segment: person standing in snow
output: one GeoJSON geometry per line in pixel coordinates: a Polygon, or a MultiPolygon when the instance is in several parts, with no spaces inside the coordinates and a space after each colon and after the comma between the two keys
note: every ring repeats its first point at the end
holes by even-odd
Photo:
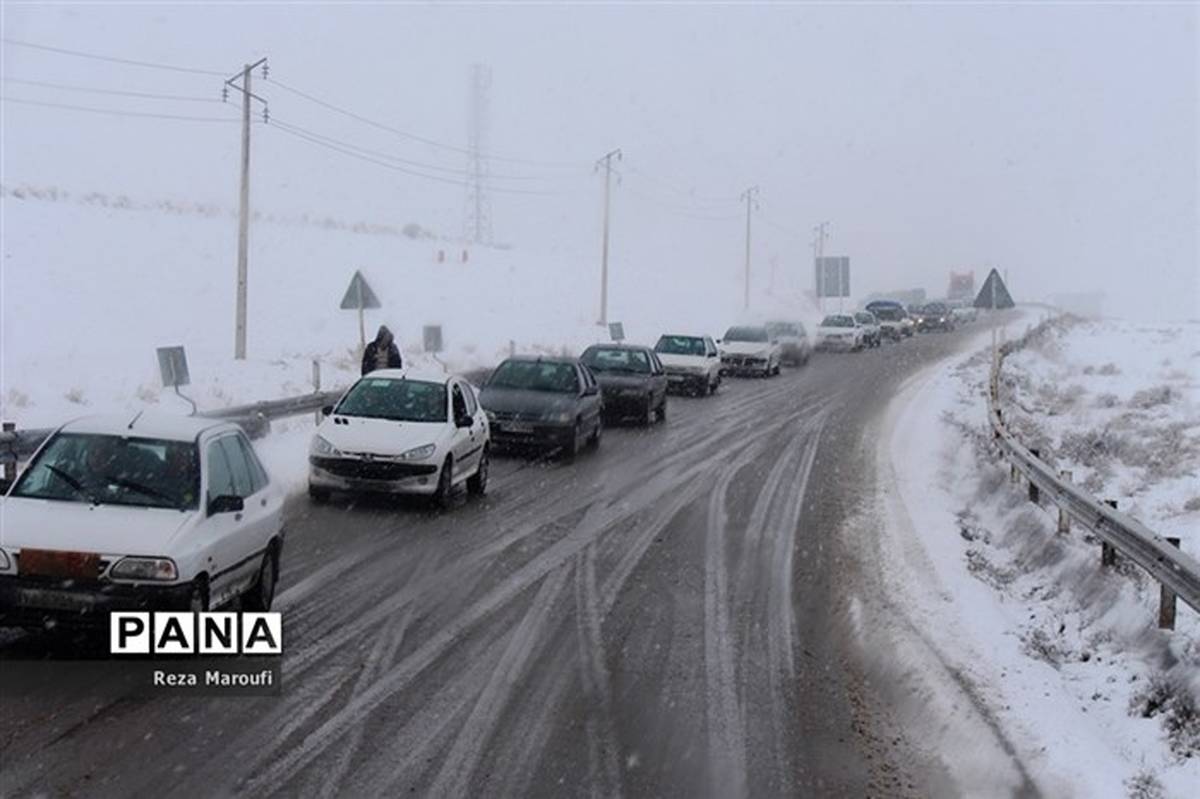
{"type": "Polygon", "coordinates": [[[362,362],[362,374],[365,375],[375,370],[389,368],[402,368],[401,356],[393,335],[386,325],[381,325],[374,340],[365,346],[362,362]]]}

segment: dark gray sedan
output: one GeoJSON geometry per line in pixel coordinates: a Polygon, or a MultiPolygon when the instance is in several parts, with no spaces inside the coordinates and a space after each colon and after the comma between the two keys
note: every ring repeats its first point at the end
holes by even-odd
{"type": "Polygon", "coordinates": [[[594,375],[575,358],[521,356],[507,359],[494,370],[480,392],[480,402],[490,422],[492,445],[499,447],[551,447],[573,456],[586,444],[598,444],[602,431],[600,390],[594,375]]]}
{"type": "Polygon", "coordinates": [[[645,346],[617,344],[597,344],[586,349],[579,360],[597,376],[603,394],[605,415],[613,418],[634,417],[649,425],[656,419],[662,420],[666,417],[668,380],[664,367],[653,349],[645,346]]]}

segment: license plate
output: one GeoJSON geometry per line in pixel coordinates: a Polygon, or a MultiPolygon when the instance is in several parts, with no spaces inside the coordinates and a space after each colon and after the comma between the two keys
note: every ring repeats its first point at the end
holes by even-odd
{"type": "Polygon", "coordinates": [[[503,427],[504,431],[513,433],[530,434],[534,431],[532,425],[516,423],[506,423],[503,427]]]}
{"type": "Polygon", "coordinates": [[[685,380],[685,376],[680,374],[668,374],[668,382],[681,382],[685,380]]]}
{"type": "Polygon", "coordinates": [[[69,592],[40,589],[19,589],[18,594],[18,603],[29,607],[80,612],[92,610],[95,605],[94,600],[88,596],[69,592]]]}
{"type": "Polygon", "coordinates": [[[25,575],[70,579],[95,579],[100,573],[100,558],[99,554],[65,551],[46,550],[23,548],[18,558],[18,569],[20,574],[25,575]]]}

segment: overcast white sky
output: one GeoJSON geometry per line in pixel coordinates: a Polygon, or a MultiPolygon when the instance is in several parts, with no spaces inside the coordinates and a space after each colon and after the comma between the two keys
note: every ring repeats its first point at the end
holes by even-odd
{"type": "MultiPolygon", "coordinates": [[[[552,191],[553,196],[494,195],[496,237],[522,247],[561,252],[565,267],[592,279],[598,242],[600,183],[590,164],[613,147],[623,148],[625,181],[614,192],[613,246],[617,264],[698,279],[739,268],[743,233],[736,197],[749,184],[762,187],[754,259],[809,276],[811,226],[831,220],[829,252],[851,256],[856,291],[921,286],[944,293],[949,269],[997,265],[1009,271],[1018,298],[1069,290],[1105,290],[1110,313],[1196,317],[1200,300],[1197,260],[1197,14],[1195,5],[987,5],[599,6],[87,5],[25,6],[7,3],[2,14],[5,38],[144,61],[231,72],[248,60],[269,56],[272,78],[389,125],[458,147],[466,144],[467,84],[471,62],[484,61],[493,69],[490,149],[497,154],[576,167],[494,162],[495,186],[552,191]]],[[[237,124],[107,116],[4,102],[3,182],[236,204],[237,124]]],[[[461,229],[464,190],[355,160],[262,126],[254,130],[254,204],[263,211],[323,213],[364,221],[420,222],[452,234],[461,229]]],[[[3,49],[4,97],[129,111],[236,117],[234,106],[85,93],[16,82],[36,81],[140,92],[218,97],[220,77],[114,65],[6,44],[3,49]]],[[[259,85],[275,119],[361,146],[451,170],[465,166],[465,155],[388,134],[315,105],[268,83],[259,85]]]]}

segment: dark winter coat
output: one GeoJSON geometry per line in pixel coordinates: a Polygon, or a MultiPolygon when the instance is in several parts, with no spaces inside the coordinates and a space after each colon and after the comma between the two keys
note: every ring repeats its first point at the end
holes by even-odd
{"type": "MultiPolygon", "coordinates": [[[[376,356],[380,345],[379,341],[371,341],[364,349],[362,361],[362,374],[365,375],[377,369],[376,356]]],[[[387,358],[387,368],[401,368],[403,363],[397,344],[393,341],[388,345],[387,358]]]]}

